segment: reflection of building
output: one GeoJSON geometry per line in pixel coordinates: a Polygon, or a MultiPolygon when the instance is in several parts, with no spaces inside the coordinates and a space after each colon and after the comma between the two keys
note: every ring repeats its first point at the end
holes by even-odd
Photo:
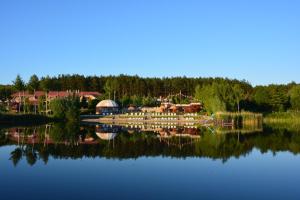
{"type": "Polygon", "coordinates": [[[96,134],[100,139],[105,140],[111,140],[115,138],[120,130],[120,128],[115,126],[101,125],[97,125],[96,128],[96,134]]]}
{"type": "Polygon", "coordinates": [[[115,101],[111,100],[102,100],[104,101],[100,101],[96,106],[96,114],[102,114],[117,113],[119,111],[119,107],[117,103],[115,101]]]}
{"type": "Polygon", "coordinates": [[[200,138],[200,130],[195,126],[180,126],[156,125],[150,125],[140,124],[138,125],[127,125],[124,129],[130,133],[138,132],[142,131],[143,132],[153,132],[158,134],[158,137],[163,138],[180,137],[199,138],[200,138]]]}
{"type": "Polygon", "coordinates": [[[100,133],[96,132],[96,134],[100,139],[105,140],[110,140],[114,139],[117,135],[117,133],[100,133]]]}
{"type": "Polygon", "coordinates": [[[159,133],[159,137],[161,138],[178,137],[183,137],[196,138],[200,138],[199,130],[196,128],[173,128],[171,129],[164,129],[156,130],[157,133],[159,133]]]}
{"type": "Polygon", "coordinates": [[[42,137],[38,137],[39,133],[40,134],[36,128],[12,128],[8,129],[6,134],[10,140],[19,143],[17,144],[24,143],[29,144],[42,143],[46,144],[51,143],[53,143],[49,136],[49,127],[48,125],[44,126],[46,127],[43,133],[44,134],[44,138],[42,141],[42,137]],[[45,142],[46,141],[48,142],[45,142]]]}

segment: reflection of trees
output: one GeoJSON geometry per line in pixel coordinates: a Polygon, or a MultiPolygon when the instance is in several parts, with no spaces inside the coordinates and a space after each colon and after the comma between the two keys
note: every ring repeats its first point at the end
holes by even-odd
{"type": "Polygon", "coordinates": [[[47,149],[48,148],[43,147],[39,149],[39,157],[46,165],[48,163],[49,157],[49,153],[47,149]]]}
{"type": "Polygon", "coordinates": [[[33,165],[36,163],[37,159],[37,153],[35,151],[33,146],[27,145],[25,149],[25,152],[27,163],[32,166],[33,165]]]}
{"type": "Polygon", "coordinates": [[[5,134],[5,130],[4,130],[0,128],[0,146],[7,144],[9,141],[5,134]]]}
{"type": "MultiPolygon", "coordinates": [[[[240,134],[216,134],[204,128],[199,129],[200,138],[195,139],[188,137],[174,137],[162,138],[158,137],[157,133],[151,132],[136,132],[130,133],[124,130],[119,132],[118,136],[109,141],[102,140],[95,135],[95,127],[89,127],[81,128],[76,124],[69,123],[65,124],[57,124],[52,126],[50,132],[50,139],[55,142],[45,146],[43,142],[27,145],[25,141],[24,147],[17,147],[11,154],[11,159],[14,165],[17,165],[24,155],[27,161],[30,165],[34,165],[38,159],[43,160],[44,164],[48,162],[49,156],[56,158],[70,158],[75,159],[84,157],[88,157],[92,158],[99,157],[123,159],[132,158],[137,158],[141,156],[163,156],[183,158],[190,157],[207,157],[213,159],[219,159],[225,161],[232,157],[238,157],[247,155],[254,147],[263,153],[269,151],[275,153],[279,151],[288,151],[296,154],[300,154],[300,134],[294,133],[282,128],[281,129],[269,127],[264,127],[264,133],[240,134]],[[87,136],[95,139],[98,144],[78,144],[79,140],[87,136]]],[[[41,128],[36,131],[43,131],[37,135],[41,142],[45,137],[43,132],[46,130],[41,128]]],[[[35,129],[28,129],[25,134],[32,135],[31,131],[35,129]]]]}
{"type": "Polygon", "coordinates": [[[14,166],[18,166],[17,165],[22,158],[23,153],[21,148],[19,147],[17,147],[13,152],[12,150],[11,154],[10,160],[12,160],[14,166]]]}
{"type": "Polygon", "coordinates": [[[55,142],[66,142],[74,144],[74,143],[78,142],[80,131],[79,123],[71,121],[67,121],[66,123],[59,123],[52,126],[50,130],[50,138],[55,142]]]}

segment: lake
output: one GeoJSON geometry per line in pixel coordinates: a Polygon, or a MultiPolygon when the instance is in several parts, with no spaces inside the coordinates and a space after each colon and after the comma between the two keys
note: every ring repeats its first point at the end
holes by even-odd
{"type": "Polygon", "coordinates": [[[160,125],[130,124],[126,126],[95,124],[52,124],[34,127],[13,127],[0,129],[0,185],[1,199],[169,199],[300,199],[300,192],[298,184],[300,180],[300,130],[291,126],[264,126],[256,129],[244,130],[234,130],[230,128],[219,129],[211,127],[200,127],[189,125],[180,127],[169,125],[160,125]]]}

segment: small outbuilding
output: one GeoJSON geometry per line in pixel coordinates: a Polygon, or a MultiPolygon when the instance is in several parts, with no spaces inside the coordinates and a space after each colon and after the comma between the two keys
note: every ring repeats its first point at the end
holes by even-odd
{"type": "Polygon", "coordinates": [[[99,102],[96,106],[96,114],[102,114],[117,113],[119,112],[119,108],[118,104],[114,101],[112,100],[103,100],[99,102]]]}
{"type": "Polygon", "coordinates": [[[134,105],[132,104],[131,103],[127,109],[128,112],[137,112],[138,110],[138,108],[134,105]]]}

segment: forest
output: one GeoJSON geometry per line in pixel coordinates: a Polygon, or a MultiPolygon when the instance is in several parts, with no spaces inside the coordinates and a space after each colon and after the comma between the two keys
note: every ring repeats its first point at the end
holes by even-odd
{"type": "MultiPolygon", "coordinates": [[[[145,106],[156,105],[155,100],[160,97],[165,98],[177,94],[182,94],[186,97],[192,96],[194,101],[200,101],[204,106],[206,111],[212,113],[219,111],[247,111],[268,113],[282,111],[299,111],[300,107],[300,85],[293,82],[286,84],[277,85],[273,84],[265,86],[253,86],[248,82],[244,80],[240,80],[223,78],[179,77],[165,77],[161,78],[155,77],[152,78],[126,75],[110,76],[86,76],[76,74],[72,75],[64,75],[39,77],[35,75],[31,76],[28,82],[25,82],[19,74],[12,83],[8,85],[0,85],[0,102],[5,102],[11,98],[11,94],[17,91],[27,91],[31,92],[39,90],[48,91],[52,90],[57,91],[73,90],[88,91],[97,91],[101,93],[103,98],[115,98],[121,105],[126,106],[130,104],[134,104],[138,106],[145,106]]],[[[173,96],[172,99],[174,103],[182,103],[188,100],[184,98],[177,98],[173,96]]],[[[0,110],[4,110],[2,105],[0,110]]]]}

